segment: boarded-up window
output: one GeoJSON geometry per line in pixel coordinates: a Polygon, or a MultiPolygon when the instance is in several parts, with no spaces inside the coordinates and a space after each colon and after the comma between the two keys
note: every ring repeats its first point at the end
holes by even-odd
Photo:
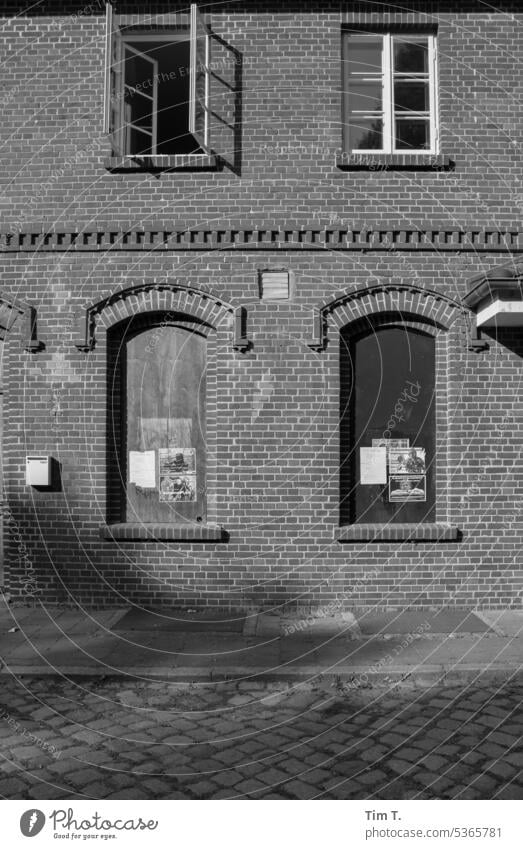
{"type": "Polygon", "coordinates": [[[435,343],[432,335],[398,325],[376,328],[357,337],[342,332],[341,345],[340,487],[341,491],[341,523],[414,523],[435,521],[435,343]]]}
{"type": "Polygon", "coordinates": [[[144,328],[144,319],[124,323],[111,337],[109,364],[111,382],[109,431],[114,448],[110,465],[113,480],[110,494],[110,519],[117,521],[152,523],[181,523],[206,520],[205,481],[206,477],[205,416],[206,338],[197,330],[172,320],[144,328]]]}

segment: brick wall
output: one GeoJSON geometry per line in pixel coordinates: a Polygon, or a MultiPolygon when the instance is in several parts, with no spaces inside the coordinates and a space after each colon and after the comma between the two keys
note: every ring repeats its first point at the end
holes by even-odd
{"type": "MultiPolygon", "coordinates": [[[[412,3],[404,20],[425,19],[438,22],[442,147],[455,163],[455,171],[345,172],[335,166],[340,144],[340,32],[342,22],[372,11],[370,4],[303,3],[237,3],[212,6],[212,28],[242,55],[241,172],[110,173],[103,168],[110,144],[101,133],[104,16],[97,4],[49,2],[43,12],[29,18],[16,3],[2,13],[6,78],[2,103],[0,208],[4,232],[53,231],[52,243],[6,238],[0,244],[1,297],[18,298],[37,308],[37,334],[46,348],[28,354],[25,325],[18,319],[7,333],[4,356],[4,476],[12,522],[6,523],[8,586],[19,598],[35,592],[45,599],[119,604],[124,598],[147,604],[189,604],[193,606],[316,605],[342,598],[346,606],[434,605],[501,607],[517,604],[521,516],[520,452],[523,417],[519,396],[522,338],[517,328],[490,336],[488,351],[471,352],[466,342],[471,317],[463,310],[445,331],[438,355],[438,520],[459,526],[463,538],[449,541],[339,542],[339,321],[329,312],[326,348],[314,350],[312,312],[341,294],[376,285],[408,284],[460,302],[473,275],[518,259],[520,236],[509,249],[489,245],[484,233],[521,229],[521,151],[515,143],[521,123],[521,34],[519,4],[505,2],[496,12],[479,3],[412,3]],[[250,348],[235,351],[232,313],[215,328],[216,356],[209,361],[218,401],[207,422],[216,458],[207,493],[214,518],[227,531],[227,541],[115,541],[101,538],[100,527],[107,521],[106,332],[100,319],[93,350],[78,351],[77,312],[123,288],[156,283],[196,287],[233,309],[246,304],[250,348]],[[66,231],[138,230],[152,222],[224,232],[241,227],[309,230],[313,228],[475,231],[482,237],[458,251],[433,242],[413,251],[404,239],[393,249],[338,250],[323,239],[319,245],[270,243],[262,250],[214,239],[188,249],[184,240],[157,250],[133,240],[132,247],[61,238],[66,231]],[[49,453],[61,463],[62,490],[42,493],[24,486],[25,454],[49,453]],[[258,269],[288,267],[296,277],[293,301],[276,305],[258,301],[258,269]]],[[[118,3],[123,21],[141,23],[148,12],[166,22],[184,20],[181,3],[118,3]]]]}

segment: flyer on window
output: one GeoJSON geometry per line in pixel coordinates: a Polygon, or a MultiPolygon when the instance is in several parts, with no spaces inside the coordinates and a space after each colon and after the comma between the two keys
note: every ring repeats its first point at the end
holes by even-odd
{"type": "Polygon", "coordinates": [[[360,483],[365,485],[372,484],[387,484],[387,451],[385,447],[364,447],[360,449],[360,483]]]}
{"type": "Polygon", "coordinates": [[[424,448],[413,447],[406,449],[396,448],[389,450],[389,474],[426,474],[426,452],[424,448]]]}
{"type": "Polygon", "coordinates": [[[426,502],[426,475],[409,475],[401,474],[399,475],[390,475],[389,480],[389,502],[426,502]]]}
{"type": "Polygon", "coordinates": [[[159,449],[159,477],[160,481],[159,496],[160,502],[195,502],[197,493],[196,480],[195,449],[177,448],[159,449]]]}
{"type": "Polygon", "coordinates": [[[395,439],[373,438],[372,441],[372,447],[384,447],[388,449],[403,448],[409,448],[409,438],[395,439]]]}
{"type": "Polygon", "coordinates": [[[133,483],[138,487],[145,489],[156,489],[156,453],[153,449],[146,451],[129,451],[129,483],[133,483]]]}

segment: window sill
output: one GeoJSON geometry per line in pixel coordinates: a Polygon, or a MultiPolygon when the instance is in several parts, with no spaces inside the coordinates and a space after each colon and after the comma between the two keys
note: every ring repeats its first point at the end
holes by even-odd
{"type": "Polygon", "coordinates": [[[338,528],[337,539],[339,543],[354,542],[376,542],[387,541],[406,542],[429,541],[460,541],[462,536],[460,529],[456,526],[442,523],[410,524],[355,524],[338,528]]]}
{"type": "Polygon", "coordinates": [[[118,523],[120,524],[101,525],[100,532],[102,538],[110,540],[124,540],[128,541],[137,540],[172,541],[207,542],[227,542],[228,534],[221,526],[214,524],[191,524],[183,525],[166,524],[118,523]]]}
{"type": "Polygon", "coordinates": [[[454,170],[455,164],[450,156],[441,154],[427,154],[423,153],[413,154],[387,154],[379,153],[373,154],[344,153],[336,155],[336,165],[340,170],[356,171],[418,170],[435,171],[447,171],[454,170]]]}
{"type": "Polygon", "coordinates": [[[175,171],[190,171],[209,170],[213,171],[218,169],[218,159],[215,155],[209,154],[198,155],[192,154],[167,156],[163,155],[137,157],[129,156],[120,156],[107,158],[104,163],[106,169],[112,172],[175,171]]]}

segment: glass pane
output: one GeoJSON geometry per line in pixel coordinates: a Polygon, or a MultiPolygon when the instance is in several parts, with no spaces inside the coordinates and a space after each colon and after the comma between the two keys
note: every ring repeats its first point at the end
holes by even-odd
{"type": "Polygon", "coordinates": [[[351,79],[349,85],[349,108],[351,112],[357,111],[370,112],[381,112],[382,108],[382,86],[381,81],[369,82],[361,82],[351,79]]]}
{"type": "Polygon", "coordinates": [[[395,124],[395,145],[396,149],[405,149],[420,150],[430,148],[430,125],[428,119],[396,119],[395,124]]]}
{"type": "MultiPolygon", "coordinates": [[[[340,359],[341,409],[340,437],[342,450],[340,478],[342,500],[341,517],[343,522],[417,522],[434,520],[435,490],[435,353],[434,337],[398,325],[393,328],[383,328],[355,340],[343,333],[340,359]],[[387,484],[360,484],[360,447],[370,448],[387,440],[396,440],[397,452],[394,465],[390,454],[387,466],[387,484]]],[[[391,452],[395,445],[389,443],[391,452]]]]}
{"type": "Polygon", "coordinates": [[[151,136],[144,133],[132,126],[127,126],[125,129],[127,141],[126,149],[126,153],[130,155],[150,155],[152,151],[151,150],[152,140],[151,136]]]}
{"type": "Polygon", "coordinates": [[[125,77],[124,77],[126,85],[136,87],[141,91],[152,96],[153,90],[154,64],[148,59],[135,54],[126,49],[125,56],[124,71],[125,77]]]}
{"type": "Polygon", "coordinates": [[[347,69],[349,74],[357,73],[371,76],[382,75],[382,61],[383,39],[363,38],[360,36],[348,36],[347,69]]]}
{"type": "Polygon", "coordinates": [[[205,338],[181,328],[160,324],[130,339],[126,344],[127,360],[126,391],[123,399],[126,407],[126,447],[128,452],[139,452],[137,459],[144,461],[143,452],[149,452],[149,463],[155,466],[156,480],[144,482],[155,485],[147,486],[130,475],[129,454],[127,468],[127,521],[174,522],[181,519],[195,521],[196,517],[203,514],[206,451],[205,442],[205,391],[206,345],[205,338]]]}
{"type": "Polygon", "coordinates": [[[153,119],[153,102],[147,98],[132,90],[126,88],[124,97],[125,105],[125,119],[127,123],[135,124],[147,130],[152,131],[153,119]]]}
{"type": "Polygon", "coordinates": [[[428,112],[430,108],[429,95],[429,83],[400,80],[402,81],[395,81],[394,88],[394,103],[396,111],[428,112]]]}
{"type": "Polygon", "coordinates": [[[394,37],[394,71],[405,73],[428,73],[428,39],[417,39],[414,41],[405,41],[394,37]]]}
{"type": "Polygon", "coordinates": [[[371,119],[362,119],[352,116],[349,128],[349,144],[351,150],[382,149],[383,145],[383,122],[381,118],[371,119]]]}

